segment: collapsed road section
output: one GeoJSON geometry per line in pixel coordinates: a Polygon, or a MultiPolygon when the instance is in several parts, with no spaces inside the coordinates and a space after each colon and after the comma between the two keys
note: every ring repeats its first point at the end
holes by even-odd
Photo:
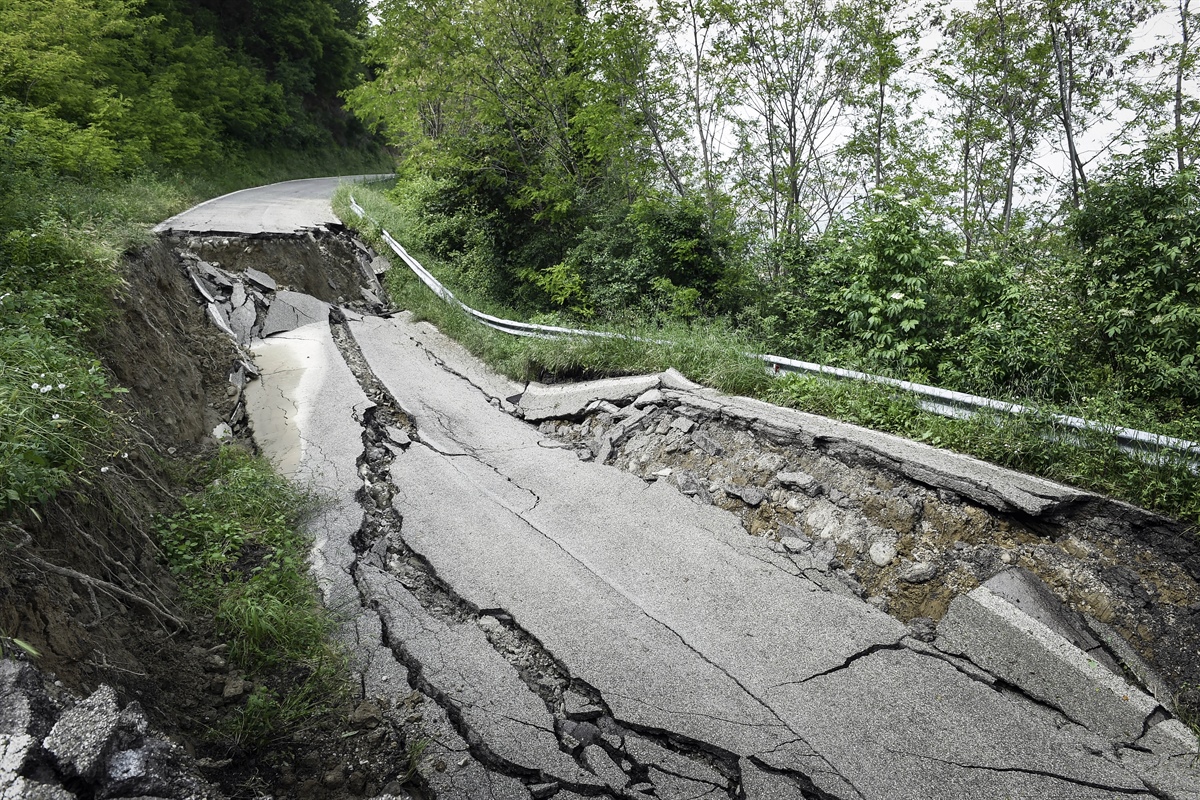
{"type": "Polygon", "coordinates": [[[230,370],[229,396],[210,410],[224,418],[215,433],[248,432],[279,469],[327,498],[311,520],[313,573],[336,619],[358,697],[347,741],[355,756],[328,768],[317,785],[280,782],[280,795],[469,798],[732,798],[1197,797],[1196,737],[1171,714],[1176,694],[1197,675],[1194,637],[1165,635],[1195,625],[1197,551],[1185,532],[1153,515],[903,440],[701,389],[674,373],[567,386],[517,385],[490,372],[430,326],[387,312],[376,277],[387,263],[331,225],[327,201],[315,202],[311,182],[273,187],[201,207],[163,227],[212,325],[248,350],[230,370]]]}
{"type": "MultiPolygon", "coordinates": [[[[404,720],[429,747],[418,765],[426,793],[440,797],[776,797],[881,798],[1186,796],[1197,783],[1194,736],[1160,702],[1111,670],[1099,676],[1090,667],[1100,652],[1121,670],[1109,648],[1076,651],[1055,620],[1067,615],[1047,599],[1041,623],[1021,606],[1041,584],[979,589],[943,636],[910,629],[854,588],[826,558],[823,572],[794,516],[748,536],[738,510],[716,492],[748,505],[749,484],[662,480],[676,468],[658,464],[654,481],[609,465],[638,424],[688,439],[674,450],[716,456],[693,428],[709,420],[678,411],[682,404],[792,433],[788,447],[812,446],[801,418],[709,394],[672,374],[570,387],[521,386],[490,373],[426,324],[334,311],[330,320],[302,325],[255,344],[261,378],[247,389],[247,412],[260,445],[279,465],[332,498],[314,527],[316,569],[328,602],[348,620],[343,631],[363,694],[387,713],[407,714],[401,699],[421,693],[423,711],[404,720]],[[586,448],[562,426],[582,426],[597,412],[625,430],[591,438],[586,448]],[[1014,630],[1007,653],[977,642],[979,624],[1014,630]],[[1010,655],[1037,654],[1024,668],[1012,669],[1010,655]],[[1036,621],[1042,643],[1018,639],[1036,621]]],[[[927,490],[943,481],[943,502],[974,508],[988,491],[1018,514],[1049,496],[1044,481],[990,473],[976,461],[934,470],[936,458],[914,451],[905,466],[872,465],[896,477],[915,470],[927,490]]],[[[778,454],[780,471],[801,494],[808,483],[778,454]]],[[[820,528],[836,541],[838,519],[820,528]]]]}

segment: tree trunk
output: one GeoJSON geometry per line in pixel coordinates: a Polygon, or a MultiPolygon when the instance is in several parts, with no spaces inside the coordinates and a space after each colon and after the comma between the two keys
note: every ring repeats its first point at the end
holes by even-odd
{"type": "MultiPolygon", "coordinates": [[[[1072,204],[1076,209],[1080,208],[1080,196],[1082,191],[1086,189],[1086,180],[1083,163],[1077,150],[1074,137],[1072,104],[1074,91],[1074,81],[1071,72],[1073,65],[1070,50],[1064,53],[1062,37],[1056,23],[1051,20],[1050,31],[1058,78],[1060,119],[1063,125],[1071,168],[1071,194],[1072,204]]],[[[1071,46],[1068,33],[1067,48],[1071,46]]]]}
{"type": "Polygon", "coordinates": [[[1186,167],[1183,121],[1183,106],[1184,96],[1183,92],[1184,74],[1186,67],[1190,42],[1190,17],[1189,8],[1190,0],[1179,0],[1179,7],[1181,30],[1181,47],[1177,69],[1174,102],[1175,144],[1178,171],[1183,172],[1186,167]]]}

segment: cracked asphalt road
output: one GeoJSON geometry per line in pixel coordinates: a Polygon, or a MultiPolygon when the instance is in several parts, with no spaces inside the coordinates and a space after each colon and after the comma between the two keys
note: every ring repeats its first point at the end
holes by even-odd
{"type": "Polygon", "coordinates": [[[157,225],[154,230],[157,234],[169,231],[184,232],[224,233],[244,235],[271,233],[287,234],[331,224],[340,224],[330,205],[330,197],[340,184],[387,177],[382,175],[361,175],[295,180],[241,190],[202,203],[157,225]]]}
{"type": "MultiPolygon", "coordinates": [[[[330,321],[307,325],[254,344],[261,378],[246,389],[247,409],[257,442],[282,471],[320,491],[328,501],[312,523],[314,570],[328,605],[337,613],[362,693],[391,709],[409,708],[400,698],[422,696],[419,736],[430,743],[419,766],[425,793],[438,798],[833,798],[842,799],[1200,797],[1195,760],[1147,720],[1147,733],[1132,743],[1106,740],[964,660],[907,637],[903,625],[864,602],[814,583],[760,538],[748,537],[731,514],[696,502],[664,481],[650,483],[602,463],[588,462],[513,414],[526,388],[497,377],[427,325],[406,318],[366,318],[334,309],[330,321]]],[[[276,220],[259,219],[259,197],[241,195],[202,207],[187,229],[254,233],[274,226],[292,231],[322,223],[328,181],[267,192],[276,220]]],[[[1017,481],[1006,490],[1014,507],[1048,503],[1035,480],[1017,481]]],[[[966,474],[964,495],[996,489],[966,474]]]]}
{"type": "Polygon", "coordinates": [[[494,796],[723,797],[936,798],[993,797],[1084,798],[1154,796],[1150,787],[1122,762],[1118,747],[1015,691],[998,686],[927,645],[907,639],[902,624],[855,598],[827,591],[785,566],[763,540],[747,537],[731,514],[695,503],[665,482],[648,483],[609,466],[581,460],[502,408],[525,388],[488,374],[427,325],[413,325],[403,316],[309,325],[255,345],[262,377],[248,401],[255,430],[283,421],[290,435],[258,438],[266,453],[333,497],[319,522],[317,570],[331,606],[361,619],[356,628],[380,631],[371,658],[357,661],[364,685],[392,692],[417,687],[442,711],[446,737],[472,756],[451,770],[482,775],[455,786],[445,774],[430,776],[438,797],[475,797],[485,773],[494,796]],[[674,758],[702,777],[665,765],[674,758]]]}

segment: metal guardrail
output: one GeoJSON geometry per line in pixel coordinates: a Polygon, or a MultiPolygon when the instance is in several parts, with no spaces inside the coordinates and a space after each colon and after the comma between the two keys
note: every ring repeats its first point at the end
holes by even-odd
{"type": "MultiPolygon", "coordinates": [[[[801,373],[876,383],[894,387],[915,395],[921,408],[946,417],[964,419],[984,410],[1017,415],[1037,412],[1035,408],[862,372],[770,355],[753,354],[767,364],[772,373],[801,373]]],[[[381,237],[427,287],[444,300],[458,306],[466,313],[488,327],[514,335],[548,338],[567,335],[600,338],[622,338],[621,334],[518,322],[495,317],[472,308],[458,299],[381,227],[381,237]]],[[[1161,458],[1168,452],[1178,454],[1190,462],[1193,469],[1200,469],[1200,443],[1092,421],[1070,415],[1050,414],[1046,418],[1064,427],[1082,431],[1096,431],[1114,435],[1120,449],[1142,458],[1161,458]]],[[[351,196],[350,207],[360,218],[368,219],[365,210],[351,196]]]]}

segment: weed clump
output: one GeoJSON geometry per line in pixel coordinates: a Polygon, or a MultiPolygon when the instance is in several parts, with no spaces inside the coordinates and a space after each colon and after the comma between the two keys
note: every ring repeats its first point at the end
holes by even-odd
{"type": "Polygon", "coordinates": [[[228,642],[230,658],[256,685],[247,702],[220,734],[242,744],[262,745],[296,733],[315,722],[340,697],[342,659],[329,642],[334,622],[322,605],[306,564],[310,541],[298,528],[302,518],[316,507],[315,499],[278,476],[265,461],[233,446],[222,448],[215,460],[202,471],[204,489],[182,499],[183,511],[158,519],[156,529],[170,570],[180,581],[185,601],[200,613],[215,619],[216,633],[228,642]]]}

